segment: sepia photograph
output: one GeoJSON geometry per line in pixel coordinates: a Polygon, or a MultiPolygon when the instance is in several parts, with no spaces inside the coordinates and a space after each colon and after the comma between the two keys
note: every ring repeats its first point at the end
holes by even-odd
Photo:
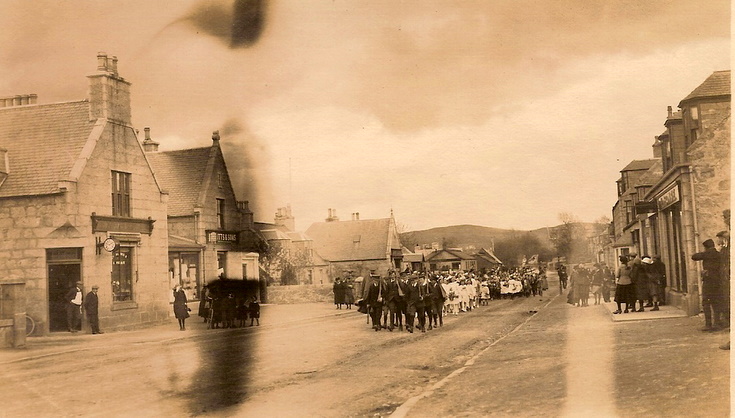
{"type": "Polygon", "coordinates": [[[731,82],[732,2],[724,0],[126,0],[0,0],[0,418],[51,417],[732,417],[730,338],[731,82]]]}

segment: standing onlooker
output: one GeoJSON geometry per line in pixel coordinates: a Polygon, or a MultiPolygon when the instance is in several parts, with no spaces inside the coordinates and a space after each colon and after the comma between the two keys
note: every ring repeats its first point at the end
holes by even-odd
{"type": "Polygon", "coordinates": [[[723,230],[716,235],[720,247],[719,252],[721,256],[721,296],[723,320],[723,324],[729,327],[730,315],[730,261],[729,238],[729,232],[723,230]]]}
{"type": "Polygon", "coordinates": [[[74,333],[81,329],[81,308],[83,301],[83,297],[81,288],[82,286],[82,282],[78,281],[73,288],[72,288],[67,292],[65,300],[67,303],[66,310],[67,308],[67,317],[68,331],[74,333]]]}
{"type": "Polygon", "coordinates": [[[251,321],[250,326],[253,326],[253,321],[257,322],[256,323],[256,326],[259,326],[260,310],[260,304],[259,304],[256,296],[253,296],[251,301],[249,305],[249,314],[251,321]]]}
{"type": "Polygon", "coordinates": [[[91,291],[85,296],[83,306],[91,328],[92,334],[103,334],[99,327],[98,306],[98,298],[97,294],[98,292],[99,286],[93,285],[91,291]]]}
{"type": "Polygon", "coordinates": [[[706,251],[693,254],[692,259],[696,261],[702,261],[702,303],[705,316],[705,327],[701,331],[712,331],[716,330],[721,326],[720,322],[721,304],[721,255],[717,252],[713,239],[708,239],[702,243],[706,251]]]}
{"type": "Polygon", "coordinates": [[[617,304],[617,309],[613,314],[628,313],[630,309],[631,311],[635,310],[635,298],[634,291],[630,274],[631,268],[629,265],[629,260],[627,256],[623,255],[619,257],[619,259],[621,264],[616,274],[617,282],[615,292],[615,300],[617,304]],[[621,312],[621,307],[622,303],[625,303],[625,310],[621,312]]]}
{"type": "Polygon", "coordinates": [[[185,331],[185,319],[189,317],[189,309],[187,306],[187,298],[185,293],[181,285],[177,285],[174,289],[174,297],[173,308],[175,316],[177,319],[180,327],[180,331],[185,331]]]}
{"type": "Polygon", "coordinates": [[[646,302],[649,298],[648,291],[648,281],[645,273],[643,272],[642,261],[641,257],[636,253],[630,253],[631,260],[630,265],[631,269],[630,276],[633,286],[634,291],[633,298],[633,307],[632,311],[635,312],[644,312],[646,302]],[[640,308],[636,311],[635,306],[635,302],[636,300],[640,302],[640,308]]]}
{"type": "Polygon", "coordinates": [[[659,292],[661,287],[660,283],[662,279],[658,270],[655,266],[653,259],[645,255],[642,260],[642,271],[646,278],[648,286],[648,292],[653,307],[652,311],[659,311],[659,302],[660,296],[659,292]]]}
{"type": "Polygon", "coordinates": [[[590,284],[591,288],[591,292],[593,295],[595,300],[594,304],[597,305],[601,304],[602,294],[602,287],[604,279],[604,273],[599,264],[595,264],[593,269],[591,273],[591,279],[590,284]]]}
{"type": "Polygon", "coordinates": [[[354,286],[351,279],[347,278],[343,283],[344,293],[344,302],[346,305],[346,309],[351,309],[351,308],[355,301],[354,294],[354,286]]]}
{"type": "Polygon", "coordinates": [[[666,268],[665,264],[661,260],[661,256],[656,254],[653,258],[653,263],[652,265],[655,272],[659,278],[659,288],[658,292],[659,300],[659,305],[665,305],[666,295],[665,291],[667,283],[666,276],[666,268]]]}
{"type": "Polygon", "coordinates": [[[335,280],[333,287],[334,299],[334,304],[338,307],[335,309],[342,309],[342,305],[344,302],[344,287],[341,282],[341,278],[337,277],[335,280]]]}
{"type": "Polygon", "coordinates": [[[606,303],[610,302],[610,294],[612,289],[613,291],[615,284],[615,276],[612,271],[607,265],[603,265],[602,271],[603,277],[603,282],[601,291],[604,302],[606,303]]]}

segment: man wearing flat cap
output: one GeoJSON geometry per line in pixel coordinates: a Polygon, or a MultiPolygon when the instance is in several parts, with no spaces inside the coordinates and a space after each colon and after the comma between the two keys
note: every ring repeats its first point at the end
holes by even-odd
{"type": "Polygon", "coordinates": [[[722,311],[721,292],[721,255],[715,248],[715,244],[712,239],[708,239],[702,243],[706,251],[693,254],[692,259],[696,261],[702,261],[702,303],[705,316],[705,327],[701,331],[714,331],[722,327],[720,320],[722,311]]]}
{"type": "Polygon", "coordinates": [[[103,332],[99,329],[98,306],[98,298],[97,294],[99,286],[94,285],[91,290],[86,296],[84,302],[84,308],[91,328],[92,334],[102,334],[103,332]]]}

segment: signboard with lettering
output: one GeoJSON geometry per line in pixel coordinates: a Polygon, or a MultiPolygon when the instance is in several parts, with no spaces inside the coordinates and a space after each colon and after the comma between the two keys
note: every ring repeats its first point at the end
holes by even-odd
{"type": "Polygon", "coordinates": [[[679,191],[678,185],[676,185],[661,195],[657,200],[658,209],[662,210],[676,203],[680,200],[679,191]]]}
{"type": "Polygon", "coordinates": [[[210,243],[238,243],[238,231],[206,231],[207,241],[210,243]]]}

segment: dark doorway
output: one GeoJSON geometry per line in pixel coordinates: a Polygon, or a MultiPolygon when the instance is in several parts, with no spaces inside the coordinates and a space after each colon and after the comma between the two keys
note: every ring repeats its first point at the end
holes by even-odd
{"type": "Polygon", "coordinates": [[[81,271],[81,249],[47,249],[48,271],[49,307],[49,332],[68,331],[66,308],[69,302],[65,300],[66,294],[75,283],[82,280],[81,271]]]}

